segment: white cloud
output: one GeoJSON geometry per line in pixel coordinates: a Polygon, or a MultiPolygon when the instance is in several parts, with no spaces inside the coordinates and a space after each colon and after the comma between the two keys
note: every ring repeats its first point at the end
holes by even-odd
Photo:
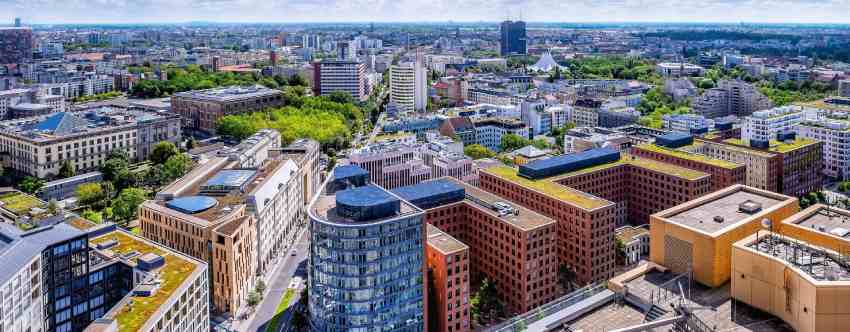
{"type": "Polygon", "coordinates": [[[850,23],[850,16],[846,15],[850,5],[850,0],[714,0],[708,1],[652,0],[407,0],[0,0],[0,20],[17,16],[34,23],[102,23],[181,22],[197,20],[232,22],[284,22],[373,21],[377,22],[434,21],[498,21],[508,17],[523,17],[526,21],[591,22],[643,21],[664,22],[699,21],[704,22],[825,22],[850,23]]]}

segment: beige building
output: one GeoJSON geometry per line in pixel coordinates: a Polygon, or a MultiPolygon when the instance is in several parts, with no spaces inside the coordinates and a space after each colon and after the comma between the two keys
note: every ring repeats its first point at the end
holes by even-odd
{"type": "MultiPolygon", "coordinates": [[[[791,326],[794,330],[802,332],[830,332],[847,331],[850,324],[850,268],[846,266],[845,258],[835,251],[823,248],[789,237],[781,236],[768,232],[762,232],[749,236],[735,243],[732,249],[732,266],[733,276],[731,286],[732,298],[776,316],[791,326]]],[[[820,236],[830,236],[821,232],[820,236]]]]}
{"type": "Polygon", "coordinates": [[[78,174],[96,170],[109,156],[114,150],[121,150],[127,153],[132,160],[143,160],[151,153],[154,145],[162,141],[178,142],[181,136],[179,117],[172,114],[111,107],[104,107],[75,112],[61,112],[47,115],[11,120],[0,122],[0,153],[4,166],[41,178],[47,178],[57,175],[64,161],[70,161],[78,174]]]}
{"type": "Polygon", "coordinates": [[[654,214],[650,218],[650,260],[677,273],[687,272],[691,268],[695,280],[710,287],[720,286],[730,279],[731,244],[754,233],[762,227],[763,220],[767,219],[776,225],[799,210],[797,199],[768,191],[741,185],[734,185],[727,188],[684,203],[654,214]]]}

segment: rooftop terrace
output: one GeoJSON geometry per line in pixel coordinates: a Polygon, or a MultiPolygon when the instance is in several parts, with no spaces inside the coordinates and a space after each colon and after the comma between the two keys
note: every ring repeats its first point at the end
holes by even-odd
{"type": "Polygon", "coordinates": [[[127,260],[132,264],[137,264],[138,258],[150,253],[165,257],[165,263],[157,272],[161,283],[158,290],[151,296],[134,296],[132,292],[108,312],[105,317],[117,320],[120,332],[134,332],[142,329],[148,321],[161,308],[192,275],[203,271],[203,263],[188,258],[121,231],[114,231],[90,240],[93,245],[109,241],[116,240],[118,244],[108,249],[119,256],[137,251],[138,254],[127,260]]]}

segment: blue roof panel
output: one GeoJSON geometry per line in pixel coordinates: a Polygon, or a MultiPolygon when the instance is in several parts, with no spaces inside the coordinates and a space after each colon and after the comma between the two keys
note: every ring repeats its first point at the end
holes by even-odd
{"type": "Polygon", "coordinates": [[[465,199],[465,189],[454,181],[447,179],[436,179],[438,180],[427,181],[417,184],[409,186],[397,188],[391,191],[396,195],[422,209],[426,209],[452,203],[465,199]]]}
{"type": "Polygon", "coordinates": [[[187,196],[174,199],[165,203],[167,207],[187,214],[193,214],[205,211],[215,206],[218,202],[214,198],[203,196],[187,196]]]}
{"type": "Polygon", "coordinates": [[[561,174],[588,167],[616,161],[620,159],[620,152],[612,148],[598,148],[577,153],[558,156],[550,158],[533,161],[519,167],[518,175],[528,178],[535,179],[543,178],[561,174]]]}
{"type": "Polygon", "coordinates": [[[333,174],[335,179],[343,179],[356,176],[367,176],[370,174],[366,170],[358,166],[354,165],[342,165],[344,166],[339,166],[334,169],[333,174]]]}
{"type": "Polygon", "coordinates": [[[219,172],[207,181],[203,186],[206,187],[216,186],[233,187],[240,187],[249,181],[256,172],[255,170],[239,169],[230,169],[228,170],[223,170],[219,172]]]}

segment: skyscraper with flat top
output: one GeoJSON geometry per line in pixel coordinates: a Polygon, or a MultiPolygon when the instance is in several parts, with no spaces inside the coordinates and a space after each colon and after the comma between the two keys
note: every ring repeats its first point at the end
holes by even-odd
{"type": "Polygon", "coordinates": [[[501,37],[500,48],[500,53],[502,56],[515,55],[523,55],[527,54],[526,23],[523,21],[503,21],[500,26],[501,37]]]}

